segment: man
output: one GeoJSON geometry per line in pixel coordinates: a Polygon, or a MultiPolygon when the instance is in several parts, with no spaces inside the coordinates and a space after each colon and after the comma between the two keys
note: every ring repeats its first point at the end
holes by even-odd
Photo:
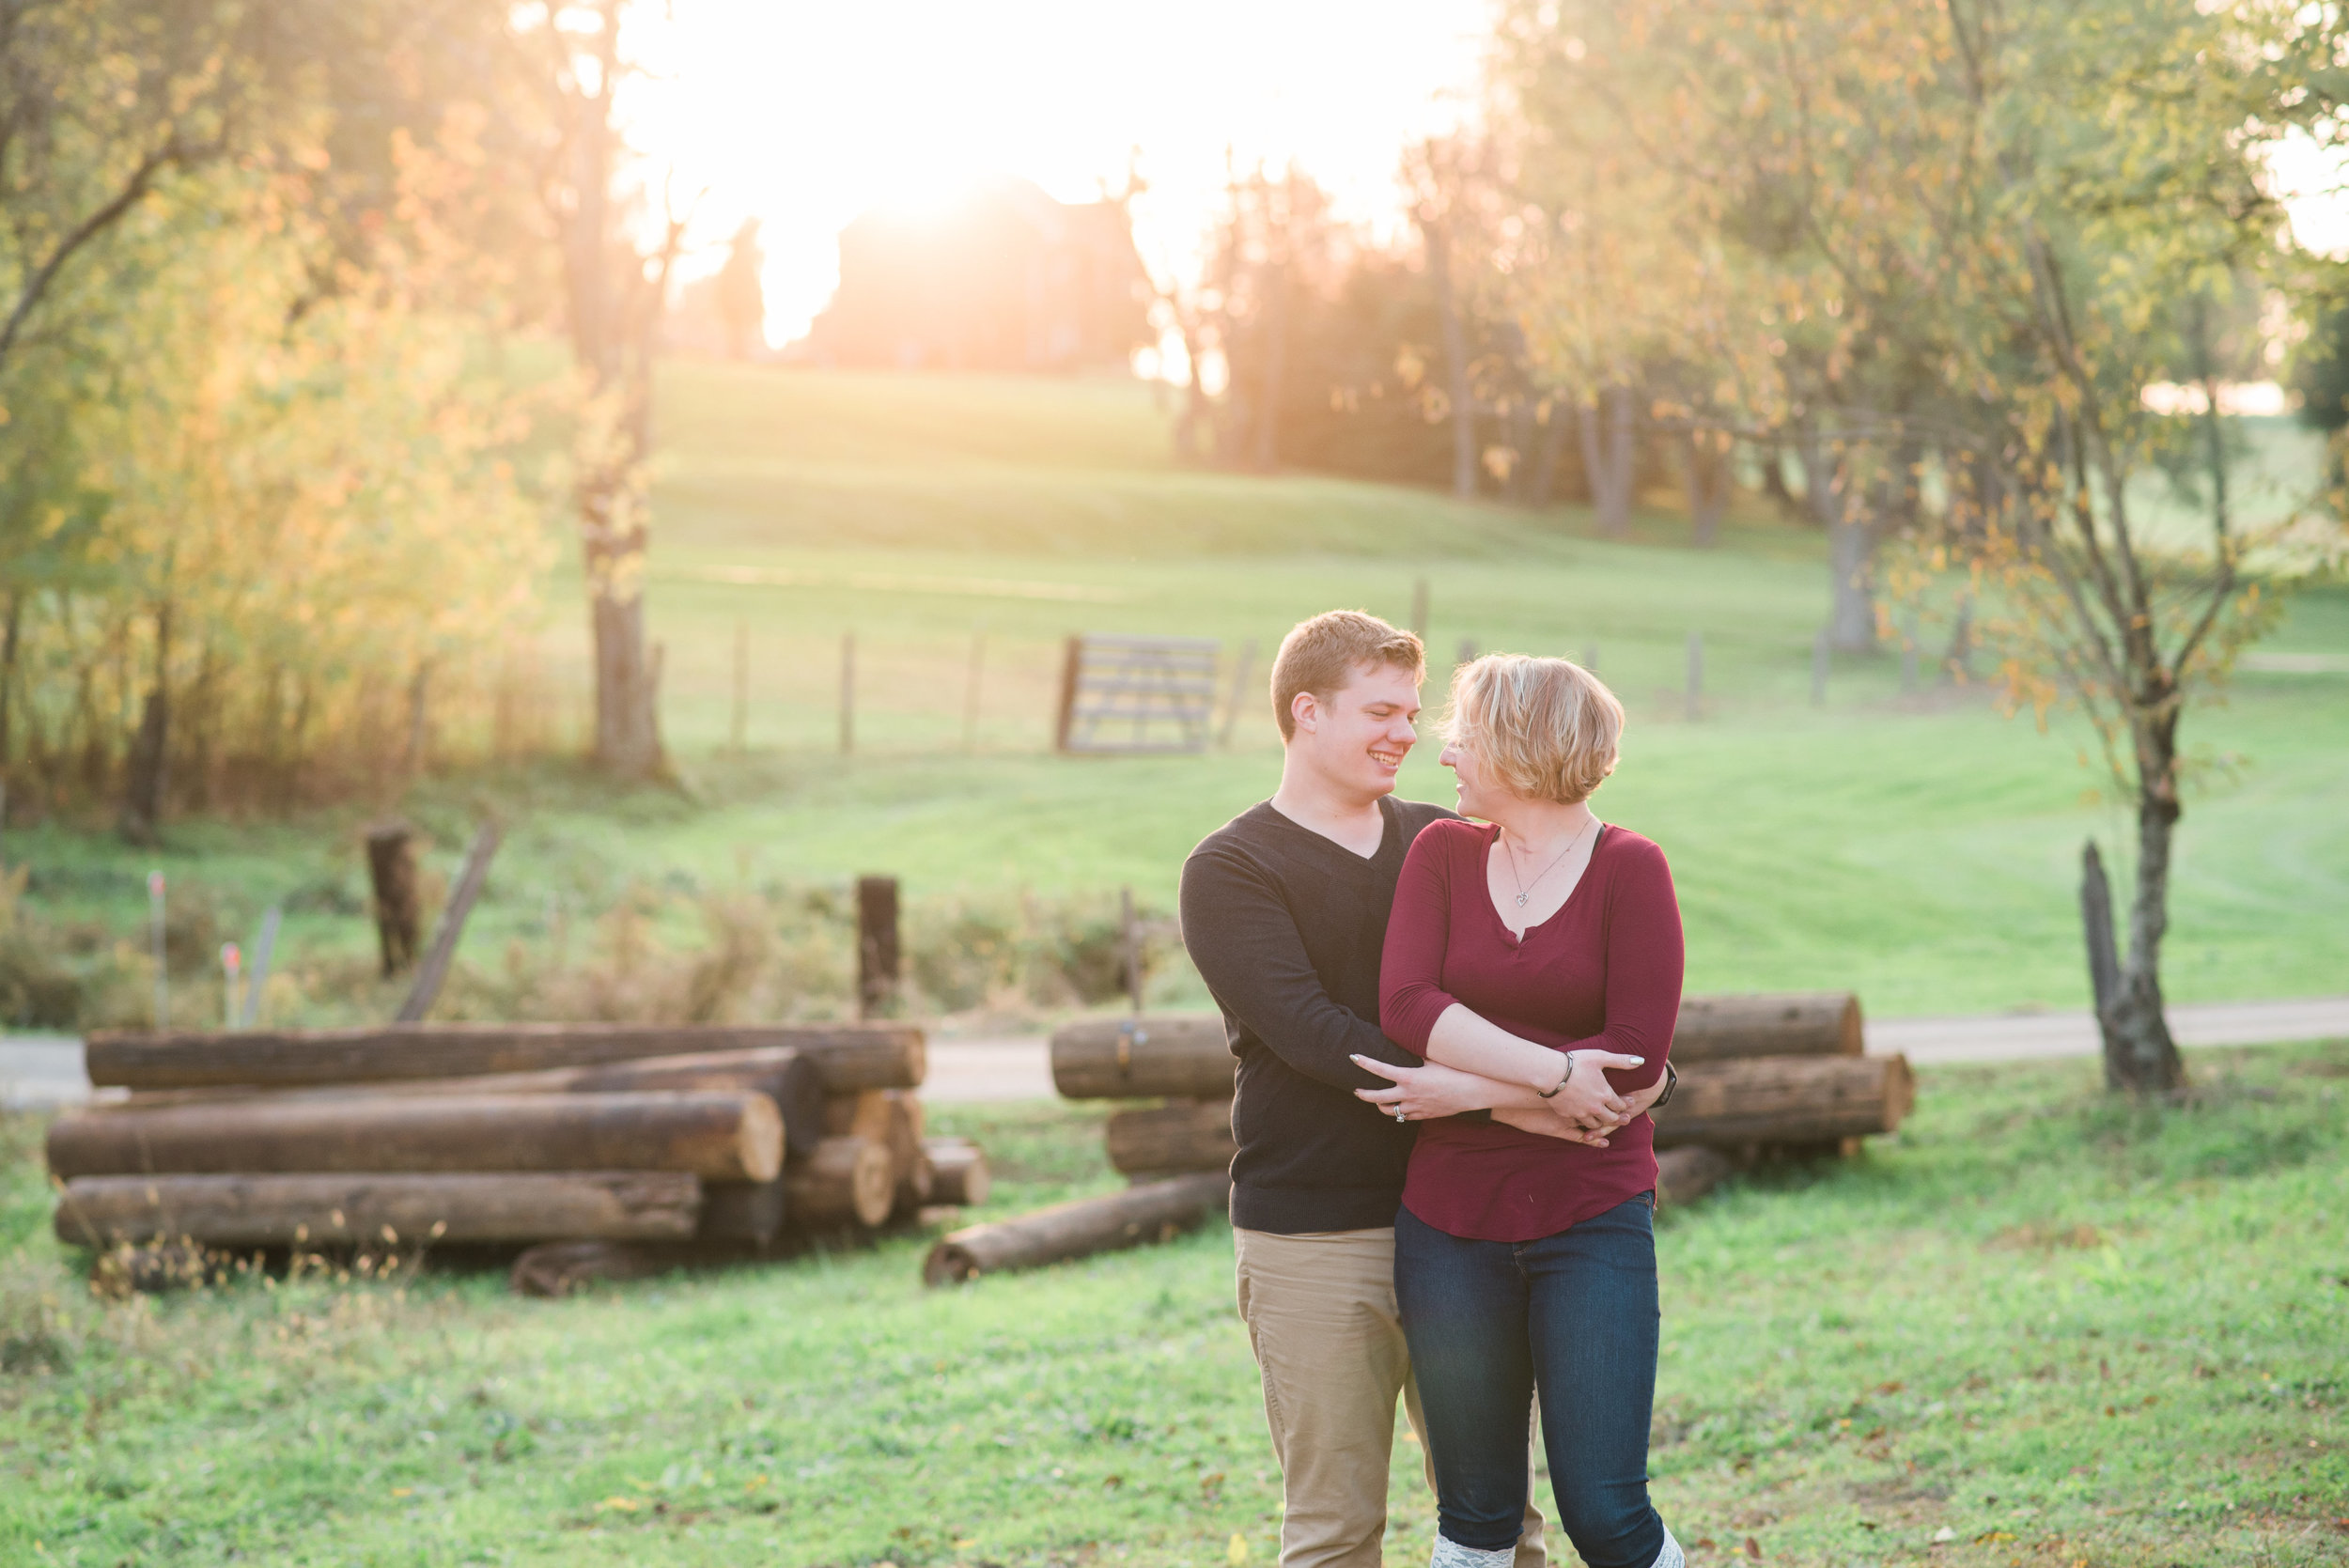
{"type": "MultiPolygon", "coordinates": [[[[1397,1392],[1421,1426],[1392,1288],[1393,1226],[1414,1131],[1355,1097],[1354,1090],[1392,1087],[1348,1060],[1357,1055],[1411,1068],[1423,1065],[1378,1029],[1378,964],[1398,875],[1412,838],[1445,809],[1392,798],[1398,769],[1414,744],[1424,663],[1420,639],[1364,613],[1333,611],[1299,624],[1281,644],[1270,684],[1285,753],[1279,790],[1201,842],[1184,865],[1180,908],[1185,944],[1222,1011],[1237,1065],[1232,1199],[1239,1305],[1260,1367],[1268,1419],[1285,1484],[1281,1568],[1378,1568],[1397,1392]]],[[[1577,1137],[1527,1089],[1494,1084],[1481,1102],[1516,1126],[1577,1137]]],[[[1541,1568],[1541,1514],[1530,1505],[1516,1568],[1541,1568]]]]}

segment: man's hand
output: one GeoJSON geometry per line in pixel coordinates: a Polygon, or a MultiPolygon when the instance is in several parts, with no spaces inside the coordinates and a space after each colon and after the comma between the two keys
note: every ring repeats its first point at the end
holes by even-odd
{"type": "Polygon", "coordinates": [[[1490,1107],[1496,1084],[1483,1077],[1430,1063],[1416,1068],[1398,1067],[1358,1054],[1350,1058],[1356,1065],[1392,1080],[1392,1087],[1355,1091],[1357,1096],[1392,1117],[1400,1112],[1403,1120],[1419,1121],[1446,1117],[1490,1107]]]}
{"type": "Polygon", "coordinates": [[[1532,1110],[1513,1109],[1494,1109],[1491,1115],[1494,1121],[1524,1132],[1599,1148],[1608,1148],[1610,1141],[1606,1132],[1588,1130],[1564,1121],[1548,1109],[1532,1110]]]}

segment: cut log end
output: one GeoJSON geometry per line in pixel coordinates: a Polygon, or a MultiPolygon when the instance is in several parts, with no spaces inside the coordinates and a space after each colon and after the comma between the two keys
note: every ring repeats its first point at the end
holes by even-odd
{"type": "Polygon", "coordinates": [[[932,1170],[931,1203],[941,1205],[980,1206],[987,1203],[992,1182],[985,1154],[976,1144],[963,1139],[939,1138],[926,1140],[924,1146],[932,1170]]]}
{"type": "Polygon", "coordinates": [[[896,1179],[887,1147],[874,1140],[849,1135],[823,1139],[803,1162],[795,1163],[785,1175],[792,1221],[802,1229],[851,1225],[870,1229],[886,1221],[895,1202],[896,1179]]]}

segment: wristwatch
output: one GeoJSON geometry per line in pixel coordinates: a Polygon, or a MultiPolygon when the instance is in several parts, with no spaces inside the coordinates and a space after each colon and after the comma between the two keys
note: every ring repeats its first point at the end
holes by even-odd
{"type": "Polygon", "coordinates": [[[1648,1109],[1650,1113],[1668,1105],[1676,1090],[1677,1080],[1677,1071],[1668,1060],[1666,1063],[1664,1091],[1652,1102],[1648,1109]]]}

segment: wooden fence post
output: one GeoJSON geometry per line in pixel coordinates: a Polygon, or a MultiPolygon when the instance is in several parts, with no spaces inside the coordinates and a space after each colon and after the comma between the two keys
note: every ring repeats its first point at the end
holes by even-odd
{"type": "Polygon", "coordinates": [[[1464,637],[1458,642],[1456,665],[1464,665],[1473,662],[1478,656],[1477,644],[1472,638],[1464,637]]]}
{"type": "Polygon", "coordinates": [[[976,752],[980,711],[986,629],[982,626],[973,630],[968,674],[963,722],[963,743],[966,753],[976,752]]]}
{"type": "Polygon", "coordinates": [[[1587,672],[1595,675],[1598,671],[1599,651],[1597,644],[1586,644],[1582,652],[1581,666],[1587,672]]]}
{"type": "Polygon", "coordinates": [[[1246,696],[1257,647],[1256,640],[1246,639],[1235,665],[1224,715],[1218,740],[1219,749],[1229,749],[1237,719],[1246,696]]]}
{"type": "Polygon", "coordinates": [[[1120,909],[1122,958],[1132,1012],[1138,1017],[1143,1011],[1143,956],[1131,888],[1127,885],[1120,888],[1120,909]]]}
{"type": "Polygon", "coordinates": [[[730,732],[731,749],[739,756],[746,753],[749,667],[748,633],[747,623],[738,619],[735,629],[733,695],[730,732]]]}
{"type": "Polygon", "coordinates": [[[868,876],[857,879],[858,956],[858,999],[860,1018],[882,1017],[894,1006],[898,990],[901,962],[898,884],[894,877],[868,876]]]}
{"type": "Polygon", "coordinates": [[[852,754],[854,735],[855,667],[855,638],[852,630],[843,633],[840,670],[839,722],[839,750],[843,755],[852,754]]]}
{"type": "Polygon", "coordinates": [[[416,962],[420,932],[419,891],[412,833],[407,823],[392,822],[368,830],[366,845],[379,940],[382,976],[388,978],[407,970],[416,962]]]}
{"type": "Polygon", "coordinates": [[[1054,735],[1054,750],[1065,753],[1068,750],[1082,665],[1082,637],[1071,635],[1066,639],[1054,735]]]}
{"type": "Polygon", "coordinates": [[[148,878],[151,949],[155,967],[154,992],[154,1027],[160,1032],[168,1029],[170,1017],[166,937],[165,877],[160,870],[150,871],[148,878]]]}
{"type": "Polygon", "coordinates": [[[501,835],[495,823],[485,823],[475,833],[448,906],[410,993],[396,1016],[395,1022],[419,1022],[428,1015],[444,983],[466,922],[486,883],[490,863],[499,846],[501,835]]]}

